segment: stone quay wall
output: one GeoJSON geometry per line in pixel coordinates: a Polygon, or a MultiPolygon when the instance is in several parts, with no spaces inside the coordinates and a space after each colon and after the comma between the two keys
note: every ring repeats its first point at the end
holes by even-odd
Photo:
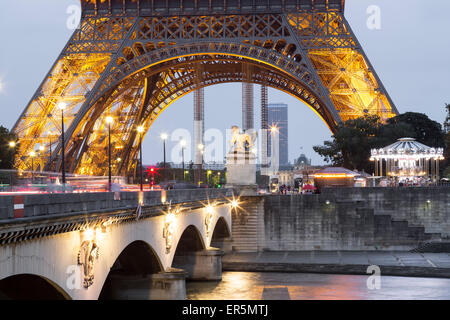
{"type": "Polygon", "coordinates": [[[426,242],[448,240],[450,235],[450,188],[334,188],[325,190],[320,195],[268,195],[243,198],[243,208],[235,217],[233,223],[233,246],[234,250],[243,252],[258,251],[355,250],[412,250],[426,242]],[[255,244],[251,249],[243,245],[245,242],[255,244]],[[255,202],[261,202],[256,207],[255,202]]]}

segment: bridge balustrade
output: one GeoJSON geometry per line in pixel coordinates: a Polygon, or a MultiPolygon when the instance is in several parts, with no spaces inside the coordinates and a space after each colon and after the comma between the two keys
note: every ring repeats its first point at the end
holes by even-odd
{"type": "MultiPolygon", "coordinates": [[[[139,204],[139,192],[120,192],[119,194],[111,193],[85,193],[55,194],[23,195],[24,218],[91,213],[97,213],[136,208],[139,204]]],[[[165,191],[165,203],[179,204],[200,201],[206,201],[209,199],[217,199],[231,196],[231,190],[219,189],[194,189],[190,190],[173,190],[165,191]]],[[[14,196],[0,196],[0,220],[11,219],[15,218],[14,209],[14,196]]],[[[162,191],[152,191],[143,193],[143,206],[159,206],[163,205],[162,198],[162,191]]]]}

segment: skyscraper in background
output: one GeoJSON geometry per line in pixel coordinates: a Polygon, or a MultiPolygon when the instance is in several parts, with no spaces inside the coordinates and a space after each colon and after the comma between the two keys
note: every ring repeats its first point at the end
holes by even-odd
{"type": "MultiPolygon", "coordinates": [[[[269,128],[275,125],[278,129],[279,135],[279,165],[289,165],[288,150],[288,105],[281,103],[277,103],[275,104],[268,104],[268,124],[269,128]]],[[[268,145],[268,153],[271,157],[271,142],[269,138],[268,145]]]]}

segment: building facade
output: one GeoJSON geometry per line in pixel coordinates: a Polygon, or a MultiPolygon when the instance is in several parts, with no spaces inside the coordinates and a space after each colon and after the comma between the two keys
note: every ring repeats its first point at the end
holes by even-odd
{"type": "MultiPolygon", "coordinates": [[[[275,126],[278,128],[279,144],[279,163],[281,166],[289,164],[288,151],[289,151],[288,146],[288,105],[281,103],[277,103],[275,104],[268,104],[268,122],[269,128],[275,126]]],[[[269,138],[268,145],[268,152],[269,158],[271,155],[271,142],[269,138]]]]}

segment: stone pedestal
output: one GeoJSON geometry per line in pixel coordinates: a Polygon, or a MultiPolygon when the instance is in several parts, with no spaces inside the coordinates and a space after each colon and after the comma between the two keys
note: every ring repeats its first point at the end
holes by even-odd
{"type": "Polygon", "coordinates": [[[133,275],[110,275],[110,287],[107,295],[105,298],[109,300],[186,300],[186,290],[185,281],[187,274],[183,270],[177,269],[172,269],[168,271],[145,276],[133,275]]]}
{"type": "Polygon", "coordinates": [[[182,255],[175,256],[172,264],[174,267],[182,269],[186,271],[188,280],[211,281],[218,281],[222,280],[222,257],[225,253],[221,250],[216,248],[209,248],[211,249],[195,252],[187,252],[182,255]]]}
{"type": "Polygon", "coordinates": [[[256,155],[252,152],[241,152],[235,151],[228,153],[226,158],[227,178],[227,186],[232,187],[239,186],[256,185],[256,155]]]}
{"type": "Polygon", "coordinates": [[[228,188],[232,188],[235,195],[239,195],[240,197],[247,196],[253,196],[258,194],[258,185],[254,184],[255,185],[229,185],[225,186],[228,188]]]}

